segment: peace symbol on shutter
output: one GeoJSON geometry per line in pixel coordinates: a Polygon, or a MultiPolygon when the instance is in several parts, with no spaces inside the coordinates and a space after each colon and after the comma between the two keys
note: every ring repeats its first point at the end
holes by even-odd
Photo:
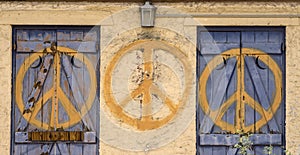
{"type": "MultiPolygon", "coordinates": [[[[244,132],[253,132],[254,126],[257,131],[268,122],[272,119],[275,113],[279,107],[282,100],[281,92],[282,84],[282,76],[280,68],[277,64],[270,56],[259,50],[251,48],[237,48],[235,49],[231,49],[224,52],[220,55],[214,57],[207,65],[204,69],[201,75],[199,82],[199,97],[200,105],[203,110],[205,114],[209,116],[213,122],[223,130],[228,131],[234,133],[238,130],[243,129],[244,132]],[[256,59],[256,65],[261,69],[265,69],[258,65],[258,59],[268,66],[266,66],[270,69],[274,76],[275,91],[272,99],[260,100],[265,102],[261,103],[257,101],[251,96],[246,92],[244,78],[245,71],[244,70],[244,66],[246,62],[243,57],[240,53],[241,49],[243,54],[250,56],[253,54],[259,55],[259,57],[253,57],[253,59],[256,59]],[[240,69],[237,72],[237,83],[236,81],[237,88],[236,92],[231,95],[225,102],[219,103],[219,107],[213,111],[207,98],[207,83],[210,75],[212,71],[216,69],[220,70],[226,67],[226,60],[231,58],[235,58],[237,62],[236,66],[240,69]],[[254,123],[247,126],[245,124],[245,105],[249,106],[259,113],[262,117],[254,123]],[[233,125],[221,119],[227,111],[230,106],[236,102],[237,103],[235,121],[233,125]],[[262,105],[265,104],[269,104],[269,108],[265,109],[262,105]],[[223,64],[223,67],[217,67],[223,64]],[[226,55],[226,58],[222,56],[222,55],[226,55]]],[[[257,95],[265,95],[265,91],[264,93],[257,95]]],[[[259,98],[264,98],[264,96],[260,96],[259,98]]],[[[221,94],[213,94],[216,95],[223,95],[221,94]]]]}
{"type": "MultiPolygon", "coordinates": [[[[18,108],[23,115],[26,121],[35,126],[41,129],[47,130],[53,128],[62,128],[64,129],[74,125],[80,121],[81,121],[83,116],[87,113],[93,104],[96,94],[96,90],[97,84],[95,70],[91,62],[88,61],[89,59],[81,53],[69,48],[63,47],[56,47],[54,46],[37,52],[28,57],[21,66],[16,76],[16,90],[16,103],[18,108]],[[65,54],[72,57],[71,60],[73,64],[74,59],[80,60],[86,65],[88,71],[91,84],[90,85],[90,91],[84,105],[79,109],[71,102],[62,89],[60,85],[60,78],[61,66],[63,58],[62,58],[65,54]],[[44,59],[38,77],[38,81],[36,81],[32,90],[26,102],[23,101],[22,93],[23,89],[23,82],[26,72],[35,61],[39,60],[40,65],[43,57],[44,59]],[[42,122],[41,120],[35,119],[43,104],[44,104],[51,99],[52,99],[51,117],[49,123],[42,122]],[[44,93],[42,97],[40,94],[40,90],[43,85],[48,72],[49,72],[51,65],[54,67],[55,72],[55,76],[53,80],[53,84],[51,89],[44,93]],[[61,103],[68,116],[69,120],[61,123],[58,120],[58,102],[61,103]]],[[[25,130],[27,122],[24,121],[19,124],[19,130],[25,130]]]]}

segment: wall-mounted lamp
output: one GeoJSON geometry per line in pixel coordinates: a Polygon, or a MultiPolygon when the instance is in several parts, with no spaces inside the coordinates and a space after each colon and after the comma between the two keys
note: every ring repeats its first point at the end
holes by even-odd
{"type": "Polygon", "coordinates": [[[144,27],[152,27],[154,26],[154,22],[155,18],[156,7],[152,6],[149,1],[146,1],[144,5],[140,7],[141,17],[141,26],[144,27]]]}

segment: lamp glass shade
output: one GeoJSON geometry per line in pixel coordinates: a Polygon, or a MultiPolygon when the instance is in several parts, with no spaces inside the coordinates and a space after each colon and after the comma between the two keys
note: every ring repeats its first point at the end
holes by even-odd
{"type": "Polygon", "coordinates": [[[141,17],[141,26],[144,27],[153,27],[154,25],[154,21],[155,17],[156,7],[155,7],[152,5],[147,1],[144,5],[140,7],[141,17]]]}

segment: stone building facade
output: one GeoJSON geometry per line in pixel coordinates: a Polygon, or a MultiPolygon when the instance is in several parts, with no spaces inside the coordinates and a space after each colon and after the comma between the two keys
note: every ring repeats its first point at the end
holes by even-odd
{"type": "Polygon", "coordinates": [[[153,5],[157,8],[154,28],[141,28],[140,13],[139,8],[145,3],[141,1],[127,1],[122,2],[107,1],[66,1],[62,2],[54,1],[0,1],[0,94],[1,98],[0,105],[0,154],[12,154],[12,136],[14,136],[12,126],[13,119],[12,110],[12,101],[14,97],[12,75],[14,42],[12,42],[14,36],[13,31],[14,26],[93,26],[97,25],[100,33],[100,73],[99,112],[100,117],[99,150],[100,154],[196,154],[197,150],[196,130],[197,79],[196,71],[197,65],[197,31],[199,27],[219,26],[242,27],[270,27],[279,26],[285,28],[285,69],[284,78],[285,94],[283,99],[285,106],[285,134],[284,132],[286,148],[295,155],[300,153],[299,111],[298,100],[300,96],[300,72],[299,68],[300,52],[300,2],[287,0],[277,1],[190,1],[186,2],[172,1],[153,1],[153,5]],[[140,45],[146,48],[145,39],[151,46],[168,47],[177,58],[172,59],[170,53],[163,54],[156,60],[164,62],[158,75],[170,78],[161,78],[161,82],[165,90],[173,99],[177,97],[175,87],[180,89],[181,83],[175,81],[185,79],[189,84],[184,83],[190,93],[185,94],[183,90],[184,98],[180,101],[184,102],[183,107],[179,107],[179,111],[175,118],[154,130],[149,131],[142,126],[140,131],[131,132],[130,123],[109,119],[120,115],[110,114],[111,108],[104,105],[112,98],[106,93],[107,89],[116,89],[107,86],[107,82],[113,81],[111,85],[123,90],[133,90],[138,83],[131,81],[139,75],[137,69],[130,72],[120,70],[114,71],[112,69],[118,68],[117,61],[124,65],[128,65],[125,61],[133,59],[130,55],[121,63],[121,57],[118,53],[140,45]],[[115,81],[106,78],[116,74],[128,76],[128,84],[122,88],[122,81],[115,81]],[[184,68],[183,73],[179,73],[180,68],[184,68]],[[176,67],[176,63],[183,65],[176,67]],[[172,84],[163,84],[171,81],[172,84]],[[113,72],[109,75],[108,71],[113,72]]]}

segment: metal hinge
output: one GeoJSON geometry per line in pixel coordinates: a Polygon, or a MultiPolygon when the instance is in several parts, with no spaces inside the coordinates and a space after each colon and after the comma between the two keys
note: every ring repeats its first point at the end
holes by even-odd
{"type": "Polygon", "coordinates": [[[200,47],[197,47],[196,50],[199,54],[201,51],[200,52],[200,47]]]}
{"type": "Polygon", "coordinates": [[[96,50],[99,51],[99,48],[100,46],[97,42],[96,46],[96,50]]]}
{"type": "Polygon", "coordinates": [[[13,48],[13,49],[15,52],[17,47],[16,43],[14,43],[13,48]]]}
{"type": "Polygon", "coordinates": [[[281,51],[284,52],[286,51],[286,46],[284,42],[282,42],[281,45],[281,51]]]}

